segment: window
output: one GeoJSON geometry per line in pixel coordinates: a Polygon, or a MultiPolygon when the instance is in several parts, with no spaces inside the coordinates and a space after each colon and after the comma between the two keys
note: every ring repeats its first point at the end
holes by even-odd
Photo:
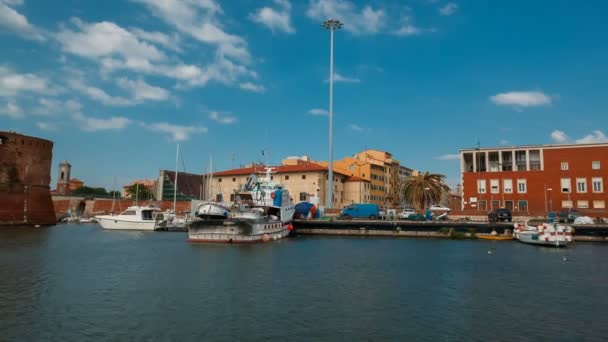
{"type": "Polygon", "coordinates": [[[218,181],[218,183],[221,183],[222,182],[222,178],[219,178],[218,181]]]}
{"type": "Polygon", "coordinates": [[[491,207],[492,209],[497,208],[501,207],[500,206],[500,201],[496,200],[492,200],[491,203],[491,207]]]}
{"type": "Polygon", "coordinates": [[[513,191],[512,186],[513,188],[513,183],[511,179],[504,179],[503,182],[503,189],[504,193],[512,193],[513,191]]]}
{"type": "Polygon", "coordinates": [[[307,193],[305,192],[300,192],[299,197],[300,197],[300,201],[307,201],[307,193]]]}
{"type": "Polygon", "coordinates": [[[504,200],[504,204],[505,208],[510,209],[508,210],[513,211],[513,201],[509,200],[505,201],[504,200]]]}
{"type": "Polygon", "coordinates": [[[561,182],[560,180],[561,186],[561,192],[566,193],[570,193],[571,191],[571,179],[569,178],[561,178],[561,182]]]}
{"type": "Polygon", "coordinates": [[[570,200],[562,200],[562,208],[572,208],[572,201],[570,200]]]}
{"type": "Polygon", "coordinates": [[[486,180],[478,180],[478,193],[486,193],[486,180]]]}
{"type": "Polygon", "coordinates": [[[569,169],[569,165],[568,162],[561,162],[561,170],[564,170],[565,171],[569,169]]]}
{"type": "Polygon", "coordinates": [[[586,178],[577,178],[576,180],[577,188],[577,192],[580,193],[585,193],[587,192],[586,187],[586,178]]]}
{"type": "MultiPolygon", "coordinates": [[[[303,180],[307,179],[306,178],[306,175],[302,175],[301,178],[303,180]]],[[[327,177],[326,176],[326,178],[327,178],[327,177]]]]}
{"type": "Polygon", "coordinates": [[[603,200],[594,200],[593,203],[593,207],[596,209],[605,209],[605,201],[603,200]]]}
{"type": "Polygon", "coordinates": [[[479,203],[479,209],[482,210],[487,210],[486,205],[486,201],[484,200],[480,200],[479,203]]]}
{"type": "Polygon", "coordinates": [[[287,174],[285,177],[285,180],[289,180],[289,176],[287,174]]]}
{"type": "Polygon", "coordinates": [[[236,182],[236,178],[234,176],[232,179],[233,182],[236,182]]]}
{"type": "Polygon", "coordinates": [[[495,179],[491,179],[490,181],[491,193],[495,194],[499,193],[499,180],[495,179]]]}
{"type": "Polygon", "coordinates": [[[599,193],[603,192],[603,181],[602,177],[593,177],[592,180],[593,192],[599,193]]]}
{"type": "Polygon", "coordinates": [[[231,194],[230,195],[230,201],[233,202],[235,201],[235,194],[233,193],[231,194]]]}
{"type": "Polygon", "coordinates": [[[584,209],[589,208],[589,202],[586,200],[578,200],[577,203],[577,208],[579,208],[584,209]]]}
{"type": "Polygon", "coordinates": [[[517,182],[518,189],[518,193],[525,193],[527,192],[526,179],[518,179],[517,182]]]}
{"type": "Polygon", "coordinates": [[[519,211],[528,211],[528,204],[526,200],[520,200],[518,201],[519,211]]]}
{"type": "Polygon", "coordinates": [[[218,193],[216,196],[216,202],[223,202],[223,195],[222,193],[218,193]]]}
{"type": "Polygon", "coordinates": [[[596,170],[599,169],[600,169],[600,161],[592,161],[592,169],[596,170]]]}

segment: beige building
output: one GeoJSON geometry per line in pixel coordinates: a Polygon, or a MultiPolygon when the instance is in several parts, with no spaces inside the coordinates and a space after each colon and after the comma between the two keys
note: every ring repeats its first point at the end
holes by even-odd
{"type": "MultiPolygon", "coordinates": [[[[328,171],[327,166],[311,162],[309,157],[290,157],[283,161],[281,166],[271,166],[273,169],[271,179],[282,184],[289,191],[294,203],[305,201],[311,202],[323,207],[327,207],[326,198],[328,171]]],[[[214,173],[211,183],[211,191],[215,196],[216,200],[234,202],[234,191],[242,189],[249,175],[254,174],[259,176],[265,174],[265,167],[261,165],[253,165],[248,167],[223,171],[214,173]]],[[[370,185],[368,180],[358,177],[352,177],[344,171],[334,168],[334,201],[333,208],[342,208],[347,205],[353,203],[367,202],[366,198],[369,198],[370,185]]]]}

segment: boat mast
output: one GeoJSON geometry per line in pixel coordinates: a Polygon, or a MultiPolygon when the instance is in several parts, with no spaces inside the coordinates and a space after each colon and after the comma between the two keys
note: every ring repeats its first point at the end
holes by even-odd
{"type": "Polygon", "coordinates": [[[138,201],[139,187],[139,183],[136,183],[136,199],[135,203],[137,207],[138,205],[138,201]]]}
{"type": "Polygon", "coordinates": [[[212,186],[213,173],[212,162],[212,157],[210,154],[209,169],[209,176],[208,195],[208,201],[212,201],[212,195],[213,191],[212,186]]]}
{"type": "Polygon", "coordinates": [[[176,214],[176,202],[177,194],[178,174],[178,168],[179,148],[179,143],[177,144],[176,159],[175,176],[174,189],[173,208],[173,214],[176,214]]]}
{"type": "Polygon", "coordinates": [[[112,198],[112,203],[111,214],[115,213],[114,212],[115,204],[115,196],[116,190],[115,192],[116,182],[116,178],[114,175],[113,180],[112,198]]]}

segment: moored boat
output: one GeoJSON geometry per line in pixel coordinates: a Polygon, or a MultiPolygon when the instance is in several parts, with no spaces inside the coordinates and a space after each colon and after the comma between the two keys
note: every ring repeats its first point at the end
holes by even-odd
{"type": "Polygon", "coordinates": [[[94,217],[104,229],[133,230],[150,230],[150,231],[162,228],[165,222],[161,215],[157,215],[162,212],[159,208],[146,206],[131,206],[121,213],[117,215],[98,215],[94,217]]]}
{"type": "Polygon", "coordinates": [[[230,209],[223,205],[219,203],[210,201],[206,201],[198,205],[198,206],[195,212],[195,216],[204,219],[224,219],[229,217],[230,209]]]}
{"type": "Polygon", "coordinates": [[[279,184],[272,182],[270,177],[271,169],[267,169],[266,178],[258,178],[254,175],[250,176],[243,190],[237,194],[237,208],[230,213],[230,217],[226,219],[195,219],[188,225],[188,233],[189,241],[198,242],[250,243],[255,242],[263,242],[281,239],[288,236],[293,227],[291,223],[295,210],[288,191],[279,184]]]}
{"type": "Polygon", "coordinates": [[[560,225],[556,223],[549,224],[545,223],[537,226],[530,226],[526,224],[515,224],[515,228],[513,232],[513,236],[520,241],[525,243],[553,247],[566,247],[572,240],[572,228],[566,225],[560,225]]]}

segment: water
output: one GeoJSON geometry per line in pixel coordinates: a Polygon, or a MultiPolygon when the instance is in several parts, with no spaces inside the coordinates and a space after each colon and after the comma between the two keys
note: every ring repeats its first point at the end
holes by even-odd
{"type": "Polygon", "coordinates": [[[605,340],[608,336],[608,244],[579,243],[568,249],[551,249],[508,242],[322,237],[300,237],[267,244],[251,245],[188,244],[185,233],[103,231],[96,225],[69,224],[48,229],[0,229],[0,341],[84,341],[91,340],[136,341],[330,340],[505,341],[533,340],[562,341],[605,340]]]}

